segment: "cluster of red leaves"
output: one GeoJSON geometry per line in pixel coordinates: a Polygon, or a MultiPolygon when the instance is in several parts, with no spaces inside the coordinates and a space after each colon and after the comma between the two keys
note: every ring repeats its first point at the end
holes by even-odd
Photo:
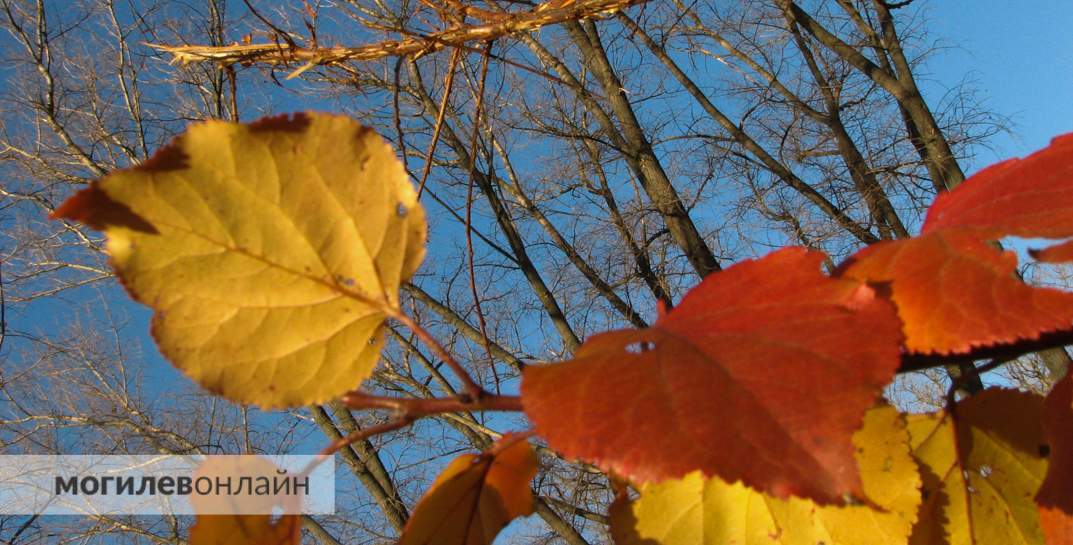
{"type": "MultiPolygon", "coordinates": [[[[864,493],[852,438],[897,371],[919,366],[1021,353],[1043,346],[1060,346],[1073,340],[1073,293],[1029,286],[1016,277],[1017,257],[997,244],[1004,237],[1063,239],[1073,238],[1073,134],[1028,157],[991,166],[935,200],[918,237],[874,244],[856,253],[829,274],[821,271],[822,253],[790,247],[709,276],[649,328],[608,332],[588,339],[570,362],[526,368],[522,383],[522,404],[537,433],[563,455],[588,461],[635,484],[663,481],[698,471],[780,498],[795,495],[821,504],[872,503],[864,493]]],[[[533,512],[529,483],[537,469],[537,458],[523,436],[506,436],[484,454],[462,456],[450,464],[419,504],[400,543],[490,544],[509,520],[533,512]]],[[[1041,525],[1050,545],[1073,545],[1073,376],[1064,378],[1045,401],[1042,426],[1051,462],[1037,496],[1041,525]]],[[[191,543],[296,543],[300,538],[300,518],[290,514],[275,521],[267,517],[203,516],[191,532],[191,543]]],[[[97,225],[111,224],[152,232],[152,225],[132,223],[130,209],[93,190],[76,195],[53,215],[97,225]]],[[[1073,262],[1073,240],[1032,253],[1040,262],[1073,262]]]]}
{"type": "MultiPolygon", "coordinates": [[[[842,277],[888,285],[904,326],[906,348],[914,353],[964,354],[976,348],[1015,343],[1039,338],[1042,334],[1068,330],[1073,320],[1073,294],[1057,290],[1029,287],[1015,277],[1016,255],[999,250],[992,241],[1011,236],[1030,238],[1066,238],[1073,235],[1073,134],[1054,139],[1051,146],[1026,158],[1001,162],[982,171],[954,190],[939,196],[930,209],[920,237],[872,245],[855,254],[838,271],[842,277]]],[[[1041,260],[1055,262],[1073,258],[1073,241],[1033,253],[1041,260]]]]}
{"type": "MultiPolygon", "coordinates": [[[[821,254],[788,248],[709,276],[649,329],[613,331],[589,339],[570,362],[526,369],[522,389],[525,411],[552,448],[640,483],[676,478],[696,470],[779,497],[803,496],[823,504],[839,504],[853,498],[864,502],[850,438],[906,358],[971,358],[998,350],[1031,346],[1048,335],[1056,339],[1073,331],[1073,293],[1029,286],[1016,277],[1017,255],[1001,249],[996,241],[1008,236],[1059,239],[1073,237],[1073,135],[1065,135],[1034,155],[993,165],[935,200],[919,237],[875,244],[859,251],[829,275],[820,272],[821,254]]],[[[1054,536],[1067,535],[1073,511],[1073,478],[1067,457],[1073,456],[1073,420],[1068,377],[1048,400],[1048,425],[1055,461],[1040,496],[1044,521],[1054,536]]],[[[1073,260],[1073,241],[1033,253],[1042,262],[1073,260]]]]}

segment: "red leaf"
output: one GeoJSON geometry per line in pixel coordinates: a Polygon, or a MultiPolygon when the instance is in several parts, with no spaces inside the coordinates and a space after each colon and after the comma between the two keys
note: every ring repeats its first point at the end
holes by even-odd
{"type": "Polygon", "coordinates": [[[1036,497],[1040,510],[1041,524],[1045,533],[1048,545],[1073,545],[1073,374],[1068,374],[1056,384],[1044,402],[1043,427],[1050,461],[1047,474],[1036,497]]]}
{"type": "MultiPolygon", "coordinates": [[[[931,207],[921,237],[873,245],[852,256],[840,269],[843,275],[872,283],[888,283],[905,327],[907,349],[920,353],[969,353],[972,349],[1038,339],[1043,334],[1073,328],[1073,294],[1057,290],[1032,288],[1015,278],[1016,258],[1012,253],[1002,253],[988,242],[1007,236],[1062,238],[1073,236],[1073,133],[1054,139],[1050,146],[1023,159],[1008,160],[980,171],[955,189],[939,196],[931,207]]],[[[1032,253],[1042,261],[1055,262],[1073,260],[1073,245],[1067,243],[1032,253]]]]}
{"type": "Polygon", "coordinates": [[[1059,238],[1073,236],[1073,133],[1054,138],[1049,146],[1022,159],[1012,159],[991,166],[979,172],[951,191],[939,196],[930,208],[922,233],[927,233],[949,228],[972,228],[987,231],[993,239],[1008,236],[1059,238]]]}
{"type": "Polygon", "coordinates": [[[550,445],[567,456],[588,460],[640,483],[680,477],[696,469],[732,482],[740,479],[750,486],[776,496],[799,495],[824,503],[842,503],[847,494],[863,498],[851,437],[899,364],[900,325],[890,304],[861,283],[828,277],[819,271],[823,255],[792,247],[709,276],[676,307],[648,329],[615,331],[590,338],[569,363],[526,368],[522,386],[523,408],[550,445]]]}
{"type": "Polygon", "coordinates": [[[869,283],[889,283],[892,298],[903,322],[907,349],[920,353],[965,353],[976,347],[1010,343],[1024,339],[1036,339],[1043,333],[1068,328],[1073,322],[1073,294],[1059,290],[1029,287],[1014,276],[1017,260],[1015,254],[1000,251],[970,231],[954,229],[934,231],[912,239],[875,244],[860,251],[841,267],[841,275],[869,283]]]}

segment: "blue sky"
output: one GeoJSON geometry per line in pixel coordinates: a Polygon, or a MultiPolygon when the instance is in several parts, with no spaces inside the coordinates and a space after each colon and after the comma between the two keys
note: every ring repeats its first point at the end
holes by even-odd
{"type": "MultiPolygon", "coordinates": [[[[980,149],[975,160],[962,163],[967,175],[998,161],[1026,155],[1046,146],[1053,137],[1073,131],[1073,22],[1073,3],[1068,0],[1033,0],[1029,2],[994,0],[929,0],[923,5],[929,31],[946,48],[929,63],[930,74],[922,85],[930,104],[962,77],[969,78],[980,92],[983,106],[1009,119],[1009,131],[995,135],[990,142],[991,149],[980,149]]],[[[1023,264],[1028,260],[1027,249],[1050,245],[1047,241],[1009,238],[1003,242],[1018,253],[1023,264]]]]}
{"type": "Polygon", "coordinates": [[[1011,134],[1000,134],[993,140],[994,152],[983,151],[974,165],[964,165],[967,172],[973,172],[997,160],[1024,155],[1046,145],[1053,136],[1073,131],[1073,28],[1073,3],[1068,0],[928,0],[923,4],[932,36],[948,47],[929,64],[932,73],[925,92],[930,100],[964,76],[976,79],[986,105],[1013,120],[1011,134]]]}
{"type": "MultiPolygon", "coordinates": [[[[921,7],[929,37],[942,48],[928,63],[926,72],[919,75],[919,81],[929,103],[934,105],[953,87],[968,78],[979,92],[983,107],[1008,118],[1010,131],[996,135],[990,143],[993,149],[980,149],[975,160],[963,165],[970,173],[999,160],[1027,154],[1044,146],[1055,135],[1073,131],[1073,38],[1068,34],[1073,25],[1073,2],[1066,0],[1033,0],[1029,2],[1002,0],[917,0],[911,8],[921,7]]],[[[139,305],[125,301],[122,307],[133,315],[125,331],[139,338],[152,367],[146,373],[157,379],[148,381],[153,387],[184,379],[157,355],[148,333],[148,311],[139,305]]],[[[36,320],[26,316],[8,315],[15,325],[22,319],[44,328],[61,326],[65,315],[44,302],[36,320]],[[51,318],[40,319],[41,313],[51,318]]],[[[312,107],[307,101],[284,100],[280,111],[312,107]]]]}

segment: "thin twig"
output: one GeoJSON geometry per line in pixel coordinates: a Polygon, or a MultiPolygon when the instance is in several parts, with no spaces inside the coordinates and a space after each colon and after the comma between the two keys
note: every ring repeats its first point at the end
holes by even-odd
{"type": "MultiPolygon", "coordinates": [[[[554,75],[526,65],[522,63],[503,56],[494,55],[489,55],[490,59],[532,74],[547,80],[558,85],[568,85],[565,81],[554,75]]],[[[479,54],[483,53],[483,49],[465,44],[448,44],[453,47],[461,49],[465,52],[475,53],[479,54]]],[[[389,31],[393,31],[406,36],[411,36],[415,38],[427,39],[427,36],[404,29],[384,29],[389,31]]],[[[597,98],[603,98],[594,93],[597,98]]]]}
{"type": "Polygon", "coordinates": [[[398,57],[394,65],[393,98],[392,96],[393,108],[393,118],[399,149],[400,157],[405,171],[409,171],[404,134],[402,127],[400,104],[401,84],[401,69],[403,61],[403,57],[398,57]]]}
{"type": "Polygon", "coordinates": [[[489,41],[484,51],[476,100],[474,119],[470,145],[470,165],[466,204],[465,227],[465,234],[468,259],[468,269],[470,289],[474,302],[480,332],[493,376],[496,394],[500,393],[499,377],[492,353],[487,331],[486,320],[482,307],[476,284],[475,271],[475,256],[472,233],[472,219],[473,197],[477,165],[478,153],[477,149],[484,95],[489,65],[489,56],[493,43],[489,41]]]}
{"type": "Polygon", "coordinates": [[[403,428],[413,422],[414,418],[403,416],[389,422],[356,431],[333,441],[319,453],[316,458],[307,465],[299,475],[307,476],[318,466],[337,452],[343,448],[355,442],[359,441],[384,433],[403,428]]]}
{"type": "MultiPolygon", "coordinates": [[[[243,0],[244,4],[251,13],[263,23],[270,28],[277,37],[281,37],[291,47],[295,47],[296,45],[289,33],[278,27],[271,21],[265,17],[255,8],[251,4],[249,0],[243,0]]],[[[276,43],[271,45],[277,49],[280,45],[276,43]]]]}
{"type": "Polygon", "coordinates": [[[238,123],[240,120],[237,97],[237,75],[233,67],[228,66],[226,70],[229,84],[230,94],[231,122],[238,123]]]}
{"type": "Polygon", "coordinates": [[[0,259],[0,350],[2,350],[3,343],[6,336],[7,323],[6,322],[6,309],[5,288],[4,288],[2,272],[3,261],[0,259]]]}
{"type": "Polygon", "coordinates": [[[462,383],[464,393],[474,399],[483,397],[484,391],[473,379],[457,360],[426,330],[405,314],[397,310],[390,310],[390,316],[411,330],[433,353],[437,357],[449,366],[462,383]]]}
{"type": "Polygon", "coordinates": [[[422,194],[433,164],[435,151],[437,146],[451,92],[453,81],[457,66],[461,53],[461,49],[455,49],[452,54],[447,73],[445,77],[444,92],[437,114],[432,137],[419,185],[417,195],[419,200],[422,194]]]}
{"type": "MultiPolygon", "coordinates": [[[[390,409],[399,414],[396,418],[388,422],[356,431],[333,441],[318,454],[303,470],[300,475],[307,476],[318,466],[337,452],[351,444],[385,433],[397,430],[409,425],[421,418],[437,414],[479,411],[499,411],[518,412],[522,411],[521,397],[515,396],[486,395],[428,399],[418,398],[412,399],[377,396],[355,391],[344,395],[341,400],[344,405],[351,409],[390,409]]],[[[520,438],[529,438],[534,432],[521,433],[520,438]]]]}
{"type": "Polygon", "coordinates": [[[357,410],[380,409],[392,410],[405,417],[416,419],[437,414],[492,411],[513,412],[522,412],[521,398],[517,396],[486,394],[476,398],[457,396],[441,398],[403,398],[371,395],[360,391],[353,391],[341,396],[341,402],[349,408],[357,410]]]}

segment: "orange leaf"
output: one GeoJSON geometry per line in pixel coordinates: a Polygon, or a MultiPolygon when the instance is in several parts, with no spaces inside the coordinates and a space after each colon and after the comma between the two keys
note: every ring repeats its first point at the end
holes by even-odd
{"type": "MultiPolygon", "coordinates": [[[[241,510],[247,513],[269,513],[275,507],[283,508],[285,513],[274,522],[270,514],[197,514],[196,523],[190,528],[189,545],[298,545],[300,541],[301,517],[295,514],[298,510],[297,505],[283,505],[292,499],[287,497],[256,495],[250,489],[247,494],[233,496],[192,494],[191,501],[197,513],[226,513],[241,510]]],[[[216,482],[226,480],[239,483],[241,478],[275,474],[276,467],[267,459],[251,456],[237,457],[215,457],[202,464],[195,473],[195,478],[207,477],[216,482]]]]}
{"type": "Polygon", "coordinates": [[[522,385],[523,408],[550,445],[567,456],[588,460],[639,483],[678,478],[696,469],[729,482],[741,480],[750,487],[782,498],[791,493],[825,503],[842,503],[847,495],[864,498],[850,438],[899,365],[900,326],[891,305],[859,282],[829,278],[819,271],[824,255],[792,247],[709,276],[674,309],[647,329],[617,331],[594,336],[581,347],[574,360],[561,364],[526,368],[522,385]]]}
{"type": "Polygon", "coordinates": [[[1048,443],[1050,464],[1045,478],[1036,497],[1040,510],[1041,524],[1045,533],[1048,545],[1073,545],[1073,374],[1068,374],[1055,385],[1045,401],[1043,421],[1044,435],[1048,443]]]}
{"type": "Polygon", "coordinates": [[[1073,133],[1054,138],[1049,146],[1022,159],[1014,159],[1001,162],[982,170],[951,191],[940,195],[930,208],[922,233],[951,228],[969,228],[987,231],[993,239],[1008,236],[1058,238],[1073,236],[1073,133]]]}
{"type": "Polygon", "coordinates": [[[1017,261],[1015,254],[1000,251],[969,231],[953,229],[927,233],[915,238],[875,244],[858,252],[841,269],[842,276],[870,283],[889,283],[892,297],[903,323],[907,349],[915,352],[948,354],[969,352],[972,348],[1008,343],[1023,339],[1036,339],[1043,333],[1067,328],[1073,323],[1073,294],[1054,289],[1032,288],[1014,277],[1017,261]]]}
{"type": "Polygon", "coordinates": [[[1048,263],[1059,263],[1073,261],[1073,242],[1066,242],[1064,243],[1039,250],[1031,250],[1030,253],[1037,261],[1048,263]]]}
{"type": "Polygon", "coordinates": [[[467,454],[454,459],[437,478],[416,507],[403,532],[398,545],[491,545],[500,531],[514,518],[531,514],[534,508],[532,494],[529,483],[536,473],[537,463],[535,454],[527,441],[522,437],[508,433],[488,451],[480,455],[467,454]]]}
{"type": "Polygon", "coordinates": [[[197,517],[197,522],[190,530],[189,545],[298,545],[300,541],[301,516],[296,515],[283,515],[273,524],[270,515],[204,515],[197,517]]]}
{"type": "MultiPolygon", "coordinates": [[[[920,353],[969,353],[972,349],[1038,339],[1045,333],[1070,329],[1073,324],[1073,295],[1061,291],[1030,288],[1014,277],[1017,261],[1013,254],[1004,254],[987,242],[1007,236],[1061,238],[1073,236],[1073,133],[1053,139],[1050,146],[1023,159],[1008,160],[982,170],[956,188],[939,196],[931,207],[920,237],[874,245],[854,254],[841,269],[843,275],[872,283],[888,282],[904,323],[908,350],[920,353]]],[[[1067,243],[1032,253],[1042,261],[1055,262],[1073,260],[1073,245],[1067,243]]]]}

